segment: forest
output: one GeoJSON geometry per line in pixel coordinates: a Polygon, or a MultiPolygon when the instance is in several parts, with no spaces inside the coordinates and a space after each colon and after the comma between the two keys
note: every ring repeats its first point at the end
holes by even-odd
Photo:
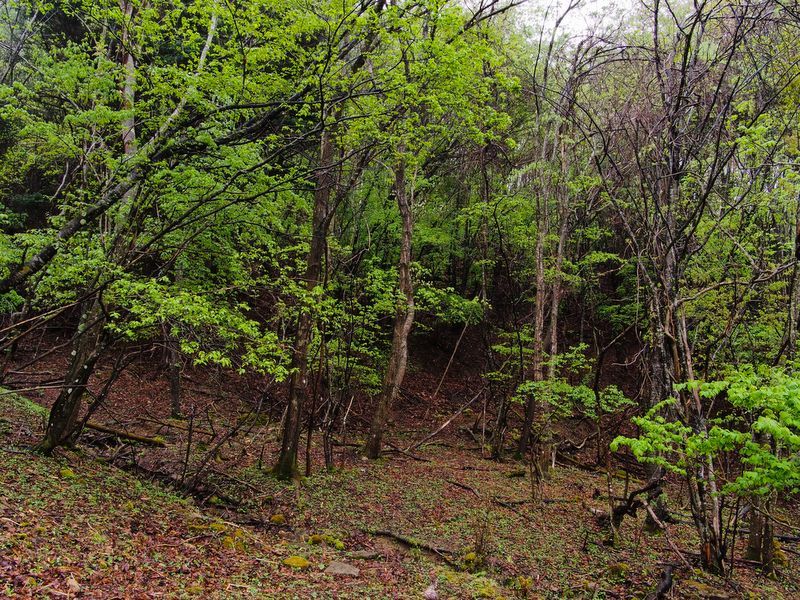
{"type": "Polygon", "coordinates": [[[0,593],[9,598],[543,599],[572,598],[800,598],[800,3],[792,0],[343,0],[0,0],[0,593]]]}

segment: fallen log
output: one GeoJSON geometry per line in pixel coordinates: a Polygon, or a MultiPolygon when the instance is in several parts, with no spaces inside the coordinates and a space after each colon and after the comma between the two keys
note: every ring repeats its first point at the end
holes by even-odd
{"type": "MultiPolygon", "coordinates": [[[[773,534],[773,538],[779,541],[789,543],[800,543],[800,536],[796,536],[779,534],[773,534]]],[[[740,529],[738,533],[741,535],[749,535],[750,533],[749,529],[740,529]]]]}
{"type": "Polygon", "coordinates": [[[95,422],[89,421],[84,424],[85,428],[112,435],[121,439],[159,447],[165,447],[166,445],[163,439],[156,437],[149,437],[114,428],[95,422]]]}
{"type": "Polygon", "coordinates": [[[418,548],[432,553],[451,566],[458,566],[456,561],[449,558],[448,554],[452,555],[454,552],[450,549],[434,546],[423,541],[406,535],[389,530],[378,529],[374,530],[361,528],[361,530],[368,535],[386,537],[394,540],[410,548],[418,548]]]}

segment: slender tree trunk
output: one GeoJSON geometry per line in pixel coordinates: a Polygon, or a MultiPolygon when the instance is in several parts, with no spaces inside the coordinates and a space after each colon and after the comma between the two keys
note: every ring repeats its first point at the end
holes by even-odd
{"type": "MultiPolygon", "coordinates": [[[[310,306],[302,305],[298,319],[291,365],[292,373],[290,380],[287,410],[283,425],[281,451],[275,471],[279,478],[293,478],[297,472],[297,456],[304,408],[307,404],[308,388],[308,355],[313,333],[313,318],[310,306]]],[[[322,136],[320,147],[320,168],[315,191],[312,221],[312,234],[309,252],[307,256],[305,277],[307,290],[310,294],[320,283],[327,239],[329,200],[334,181],[331,165],[333,154],[333,144],[329,134],[326,130],[322,136]]]]}
{"type": "MultiPolygon", "coordinates": [[[[551,287],[550,325],[550,336],[548,352],[551,358],[558,354],[558,327],[560,304],[563,284],[561,273],[565,257],[567,241],[570,229],[569,218],[569,191],[567,185],[569,174],[569,168],[565,143],[563,137],[564,133],[563,126],[559,128],[559,159],[561,168],[560,181],[556,186],[558,227],[559,234],[554,265],[554,275],[551,287]]],[[[555,363],[551,360],[548,366],[548,379],[553,379],[555,375],[555,363]]]]}
{"type": "MultiPolygon", "coordinates": [[[[548,352],[550,357],[555,356],[558,352],[558,327],[560,304],[562,289],[562,285],[560,273],[563,266],[568,228],[568,224],[566,216],[562,216],[562,220],[559,230],[559,237],[557,251],[554,268],[555,273],[553,282],[551,286],[551,298],[549,331],[550,335],[548,352]]],[[[555,363],[551,361],[548,366],[547,376],[550,380],[555,377],[555,363]]]]}
{"type": "Polygon", "coordinates": [[[168,362],[170,389],[170,409],[171,417],[175,419],[183,419],[182,404],[181,358],[178,349],[177,341],[171,337],[167,337],[166,342],[168,346],[168,362]]]}
{"type": "MultiPolygon", "coordinates": [[[[543,380],[545,303],[546,291],[544,256],[544,240],[546,233],[545,227],[541,227],[538,233],[535,253],[536,257],[536,288],[534,314],[533,349],[532,358],[532,378],[535,383],[543,380]]],[[[533,396],[528,398],[518,446],[518,454],[525,455],[529,446],[530,436],[535,415],[537,399],[533,396]]],[[[547,210],[546,206],[542,206],[540,210],[547,210]]]]}
{"type": "Polygon", "coordinates": [[[787,314],[786,328],[780,349],[774,361],[777,365],[784,352],[789,360],[794,360],[797,351],[798,337],[798,327],[800,323],[800,200],[799,198],[795,218],[794,253],[795,263],[789,281],[789,308],[787,314]]]}
{"type": "Polygon", "coordinates": [[[400,213],[402,224],[400,256],[398,264],[399,280],[399,288],[403,298],[397,308],[394,324],[391,350],[383,381],[382,390],[377,402],[365,451],[368,458],[375,459],[380,456],[382,441],[390,411],[404,378],[408,359],[408,338],[413,325],[415,310],[413,284],[411,274],[411,259],[413,224],[411,209],[411,202],[406,189],[404,165],[400,164],[395,171],[394,192],[400,213]]]}
{"type": "MultiPolygon", "coordinates": [[[[749,532],[746,554],[747,559],[760,562],[763,573],[769,575],[774,571],[774,539],[772,522],[767,515],[771,512],[772,496],[752,498],[752,508],[750,517],[749,532]]],[[[754,442],[758,444],[765,444],[768,440],[767,434],[757,432],[754,436],[754,442]]]]}
{"type": "Polygon", "coordinates": [[[759,497],[753,497],[751,504],[752,504],[750,517],[748,541],[746,553],[746,558],[754,561],[761,562],[765,519],[761,509],[763,509],[763,500],[759,497]]]}

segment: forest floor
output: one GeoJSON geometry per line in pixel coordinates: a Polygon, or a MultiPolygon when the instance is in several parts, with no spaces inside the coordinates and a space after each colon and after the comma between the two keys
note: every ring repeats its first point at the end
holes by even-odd
{"type": "MultiPolygon", "coordinates": [[[[434,577],[440,598],[641,598],[659,582],[664,563],[681,564],[664,535],[645,534],[642,519],[627,519],[613,549],[604,543],[606,535],[586,507],[604,509],[605,475],[559,465],[550,473],[539,498],[533,500],[530,478],[520,463],[498,463],[483,459],[474,444],[455,434],[415,452],[416,460],[400,453],[378,462],[361,461],[355,452],[344,467],[290,483],[281,483],[253,464],[227,475],[226,497],[191,498],[106,463],[89,446],[60,452],[52,459],[29,453],[23,449],[41,433],[44,411],[39,405],[7,393],[0,400],[0,591],[11,597],[170,598],[420,598],[434,577]],[[325,570],[335,561],[357,568],[358,575],[330,575],[325,570]],[[298,568],[285,564],[292,556],[305,559],[298,568]]],[[[777,580],[762,578],[748,565],[739,565],[728,582],[682,567],[676,568],[675,598],[800,598],[800,557],[790,552],[777,580]]],[[[669,539],[694,563],[691,526],[685,523],[670,526],[669,539]]]]}
{"type": "MultiPolygon", "coordinates": [[[[607,532],[591,512],[608,509],[606,474],[576,464],[592,462],[589,449],[557,463],[540,488],[532,483],[528,467],[519,461],[488,461],[479,437],[467,431],[480,417],[481,403],[474,403],[428,444],[403,453],[447,420],[480,388],[467,369],[453,374],[436,399],[431,397],[443,365],[423,357],[417,361],[432,368],[412,370],[396,411],[385,458],[367,462],[359,454],[362,430],[359,403],[350,407],[351,432],[338,432],[334,471],[324,471],[319,437],[311,440],[313,475],[289,483],[276,480],[268,471],[277,456],[278,419],[273,411],[252,409],[275,401],[276,390],[252,381],[216,376],[200,370],[186,371],[184,409],[191,407],[192,418],[178,421],[168,418],[167,380],[152,364],[141,362],[128,369],[93,421],[152,437],[165,447],[123,443],[111,436],[87,429],[78,446],[47,458],[27,451],[41,436],[54,389],[23,396],[0,391],[0,595],[18,598],[421,598],[433,580],[440,599],[499,598],[642,598],[660,582],[665,564],[676,565],[672,598],[800,598],[800,556],[796,542],[784,544],[777,578],[764,578],[749,564],[737,561],[732,578],[721,580],[697,570],[697,545],[678,481],[667,489],[678,523],[669,526],[668,535],[645,533],[643,514],[625,520],[616,545],[607,545],[607,532]]],[[[37,368],[40,377],[61,372],[68,357],[55,353],[37,368]]],[[[778,515],[789,523],[800,523],[800,507],[782,505],[778,515]]],[[[578,440],[588,431],[575,423],[564,434],[578,440]]],[[[622,472],[613,481],[615,495],[621,495],[626,485],[622,472]]],[[[740,536],[735,556],[742,557],[744,537],[740,536]]],[[[642,484],[631,476],[630,490],[642,484]]]]}

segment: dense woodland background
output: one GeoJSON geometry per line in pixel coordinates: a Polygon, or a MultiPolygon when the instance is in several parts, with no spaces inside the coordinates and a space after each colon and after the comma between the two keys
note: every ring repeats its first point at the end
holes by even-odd
{"type": "MultiPolygon", "coordinates": [[[[723,593],[769,597],[799,593],[797,493],[800,489],[800,276],[800,4],[773,0],[647,0],[594,15],[582,0],[552,5],[540,0],[336,0],[3,0],[0,6],[0,294],[5,478],[0,513],[18,528],[32,496],[56,472],[67,490],[92,471],[98,458],[168,486],[228,520],[199,534],[220,537],[227,551],[258,555],[228,529],[233,513],[251,515],[238,524],[273,535],[299,530],[306,504],[304,486],[349,490],[337,504],[374,500],[371,518],[400,501],[382,493],[420,484],[464,494],[452,510],[481,509],[453,547],[402,534],[402,526],[361,526],[360,533],[331,515],[311,546],[335,553],[375,535],[424,552],[408,576],[365,590],[324,588],[322,597],[424,597],[479,597],[652,596],[723,593]],[[630,552],[627,562],[575,571],[545,585],[553,567],[527,557],[502,566],[496,559],[547,541],[498,542],[492,527],[537,531],[558,525],[543,512],[570,501],[564,541],[585,531],[605,554],[630,552]],[[691,574],[716,577],[706,590],[673,584],[691,574]],[[454,481],[443,471],[457,463],[475,479],[454,481]],[[636,575],[642,542],[658,547],[636,575]],[[658,535],[646,543],[629,531],[637,523],[658,535]],[[485,587],[447,573],[478,573],[485,587]],[[511,522],[493,525],[496,510],[511,522]]],[[[113,594],[115,586],[83,571],[54,574],[30,555],[43,547],[9,525],[0,558],[7,594],[113,594]]],[[[308,565],[279,563],[266,581],[295,581],[280,597],[309,597],[317,582],[296,578],[308,565]]],[[[201,588],[184,594],[239,598],[244,590],[201,588]]],[[[216,569],[199,558],[192,572],[216,569]]]]}

